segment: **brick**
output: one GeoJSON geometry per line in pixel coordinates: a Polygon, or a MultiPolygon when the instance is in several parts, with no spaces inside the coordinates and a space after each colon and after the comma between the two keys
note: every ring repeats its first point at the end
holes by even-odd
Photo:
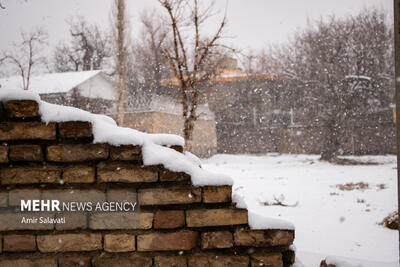
{"type": "Polygon", "coordinates": [[[155,233],[140,235],[137,236],[137,251],[161,251],[184,250],[190,250],[196,247],[198,240],[198,233],[191,231],[179,231],[181,232],[165,233],[155,233]]]}
{"type": "Polygon", "coordinates": [[[235,231],[234,237],[235,241],[235,245],[240,246],[264,247],[277,246],[288,246],[292,244],[294,240],[294,231],[282,230],[241,230],[239,229],[235,231]]]}
{"type": "Polygon", "coordinates": [[[110,258],[98,257],[93,259],[92,264],[93,262],[93,267],[108,267],[112,266],[135,267],[151,267],[152,265],[152,258],[146,257],[140,257],[124,258],[120,257],[116,258],[110,258]]]}
{"type": "Polygon", "coordinates": [[[19,145],[11,145],[9,149],[10,150],[9,155],[9,159],[12,161],[42,161],[43,159],[43,155],[41,147],[39,145],[21,144],[19,145]]]}
{"type": "Polygon", "coordinates": [[[247,224],[248,222],[247,210],[243,209],[230,209],[206,209],[190,210],[186,210],[186,225],[189,227],[196,227],[217,226],[232,225],[247,224]]]}
{"type": "Polygon", "coordinates": [[[0,140],[32,140],[36,139],[43,140],[56,140],[56,127],[55,123],[51,123],[47,124],[39,122],[4,122],[0,124],[0,140]]]}
{"type": "Polygon", "coordinates": [[[120,202],[136,202],[137,200],[137,196],[136,189],[108,189],[106,195],[107,201],[120,202]]]}
{"type": "Polygon", "coordinates": [[[55,229],[58,230],[67,230],[86,229],[87,227],[87,215],[83,212],[62,212],[56,214],[56,218],[65,218],[65,223],[56,223],[55,225],[55,229]]]}
{"type": "Polygon", "coordinates": [[[98,164],[97,174],[99,182],[125,182],[129,183],[146,182],[156,182],[158,179],[158,171],[152,168],[136,166],[126,163],[117,163],[104,163],[98,164]]]}
{"type": "Polygon", "coordinates": [[[43,253],[50,252],[56,252],[79,251],[87,251],[102,250],[102,238],[101,234],[93,233],[87,234],[84,233],[80,234],[67,234],[45,235],[37,235],[37,244],[39,251],[43,253]]]}
{"type": "Polygon", "coordinates": [[[0,208],[6,207],[8,206],[8,202],[9,194],[8,192],[0,192],[0,208]]]}
{"type": "Polygon", "coordinates": [[[295,259],[295,252],[292,250],[289,250],[282,252],[282,257],[284,265],[287,266],[289,265],[290,267],[293,263],[294,265],[295,259]]]}
{"type": "Polygon", "coordinates": [[[190,256],[188,262],[188,267],[229,267],[227,266],[236,267],[248,267],[249,265],[249,257],[245,256],[226,256],[210,254],[198,254],[196,255],[190,256]]]}
{"type": "Polygon", "coordinates": [[[264,266],[265,267],[283,267],[282,254],[280,253],[256,253],[251,255],[251,266],[254,267],[264,266]]]}
{"type": "Polygon", "coordinates": [[[9,266],[18,267],[56,267],[58,266],[57,262],[57,258],[41,258],[39,259],[6,259],[0,260],[0,267],[11,267],[9,266]]]}
{"type": "Polygon", "coordinates": [[[15,206],[20,207],[21,203],[21,200],[28,200],[41,199],[41,191],[38,189],[11,189],[13,190],[9,191],[9,206],[15,206]]]}
{"type": "Polygon", "coordinates": [[[70,145],[56,145],[48,146],[46,150],[47,150],[47,160],[55,162],[71,162],[86,161],[107,159],[109,153],[107,144],[72,144],[70,145]]]}
{"type": "Polygon", "coordinates": [[[111,217],[110,213],[91,213],[89,220],[89,228],[95,230],[101,230],[132,229],[151,229],[153,224],[153,213],[145,212],[113,212],[111,217]]]}
{"type": "Polygon", "coordinates": [[[104,250],[108,252],[122,252],[135,251],[136,247],[135,246],[135,237],[134,235],[126,234],[106,234],[104,237],[104,250]]]}
{"type": "Polygon", "coordinates": [[[48,212],[25,212],[5,211],[0,212],[0,231],[26,230],[54,230],[54,223],[40,223],[39,219],[40,217],[47,218],[47,217],[54,218],[54,213],[48,212]],[[28,222],[32,219],[37,219],[37,221],[32,223],[28,222]],[[30,223],[23,223],[22,224],[23,220],[30,223]]]}
{"type": "Polygon", "coordinates": [[[157,229],[171,229],[178,228],[184,226],[185,222],[184,210],[159,210],[155,213],[154,224],[154,228],[157,229]]]}
{"type": "Polygon", "coordinates": [[[160,181],[164,182],[165,181],[183,181],[190,180],[190,175],[187,174],[182,172],[173,172],[166,169],[164,169],[160,171],[160,181]]]}
{"type": "Polygon", "coordinates": [[[0,178],[2,184],[25,184],[46,183],[58,183],[60,180],[61,171],[55,167],[47,166],[41,167],[16,167],[4,168],[0,169],[0,178]]]}
{"type": "Polygon", "coordinates": [[[140,146],[126,145],[122,145],[120,146],[111,146],[110,149],[110,157],[112,160],[131,161],[139,161],[141,158],[141,150],[140,146]]]}
{"type": "Polygon", "coordinates": [[[227,248],[229,248],[233,246],[233,236],[231,232],[227,231],[218,231],[216,232],[203,232],[201,235],[201,245],[202,249],[227,248]]]}
{"type": "Polygon", "coordinates": [[[57,125],[59,125],[59,129],[60,137],[62,138],[69,139],[90,138],[92,137],[92,125],[90,122],[78,121],[69,121],[67,122],[61,122],[57,125]]]}
{"type": "Polygon", "coordinates": [[[187,267],[187,261],[186,257],[182,256],[157,256],[155,257],[154,258],[154,263],[155,267],[172,267],[170,266],[177,267],[187,267]]]}
{"type": "Polygon", "coordinates": [[[54,189],[50,190],[42,190],[42,200],[51,200],[56,199],[61,202],[90,202],[94,203],[99,202],[105,202],[105,194],[103,191],[96,189],[54,189]]]}
{"type": "Polygon", "coordinates": [[[71,166],[73,167],[68,167],[63,170],[62,177],[64,183],[93,183],[95,180],[95,171],[94,167],[82,166],[71,166]]]}
{"type": "Polygon", "coordinates": [[[59,261],[59,267],[88,267],[92,266],[90,264],[91,260],[90,257],[86,256],[78,255],[72,255],[74,256],[66,257],[60,257],[58,261],[59,261]]]}
{"type": "Polygon", "coordinates": [[[231,198],[232,192],[232,187],[230,186],[208,186],[203,188],[203,202],[206,203],[216,203],[231,202],[232,200],[232,196],[231,198]]]}
{"type": "Polygon", "coordinates": [[[9,251],[14,252],[21,251],[35,251],[36,249],[36,243],[35,236],[33,235],[5,235],[3,240],[4,244],[4,251],[9,251]]]}
{"type": "Polygon", "coordinates": [[[185,186],[179,186],[181,187],[165,188],[157,188],[143,189],[139,190],[139,202],[141,206],[148,205],[161,205],[180,204],[184,204],[197,203],[201,202],[201,190],[200,188],[185,186]]]}
{"type": "Polygon", "coordinates": [[[8,146],[6,145],[0,145],[0,163],[7,163],[9,161],[8,158],[8,146]]]}
{"type": "Polygon", "coordinates": [[[30,100],[11,100],[6,103],[5,108],[7,116],[7,117],[12,118],[24,118],[37,117],[39,116],[38,111],[38,104],[36,101],[30,100]]]}

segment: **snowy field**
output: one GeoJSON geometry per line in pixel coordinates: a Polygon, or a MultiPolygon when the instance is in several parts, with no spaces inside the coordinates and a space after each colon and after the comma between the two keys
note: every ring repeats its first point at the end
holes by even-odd
{"type": "Polygon", "coordinates": [[[285,155],[269,154],[260,156],[240,155],[227,155],[219,154],[203,161],[203,166],[206,170],[228,174],[233,178],[235,182],[233,190],[237,193],[242,194],[249,209],[269,217],[284,219],[293,222],[296,228],[295,244],[298,261],[307,267],[319,266],[320,261],[327,256],[333,256],[351,263],[356,267],[359,263],[366,267],[374,266],[391,267],[398,266],[398,232],[384,228],[378,224],[386,216],[397,208],[396,156],[374,156],[352,157],[352,159],[364,162],[377,162],[379,165],[335,165],[319,161],[317,155],[285,155]]]}

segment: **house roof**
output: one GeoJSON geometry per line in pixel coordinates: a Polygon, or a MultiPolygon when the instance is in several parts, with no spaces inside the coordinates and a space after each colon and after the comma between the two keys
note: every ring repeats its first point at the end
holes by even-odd
{"type": "MultiPolygon", "coordinates": [[[[67,92],[95,76],[102,73],[99,69],[94,71],[67,72],[59,73],[52,73],[39,75],[35,76],[31,76],[30,81],[29,90],[36,93],[41,94],[59,93],[63,93],[67,92]]],[[[0,90],[6,89],[9,90],[23,89],[21,76],[13,76],[6,78],[0,79],[0,90]]]]}

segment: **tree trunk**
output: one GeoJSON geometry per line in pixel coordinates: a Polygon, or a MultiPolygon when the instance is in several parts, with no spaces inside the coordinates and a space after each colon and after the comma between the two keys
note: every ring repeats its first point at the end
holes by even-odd
{"type": "Polygon", "coordinates": [[[325,146],[322,153],[321,154],[321,158],[319,159],[326,161],[333,161],[337,158],[339,147],[338,131],[338,127],[335,121],[334,120],[330,120],[324,125],[327,130],[325,142],[325,146]]]}

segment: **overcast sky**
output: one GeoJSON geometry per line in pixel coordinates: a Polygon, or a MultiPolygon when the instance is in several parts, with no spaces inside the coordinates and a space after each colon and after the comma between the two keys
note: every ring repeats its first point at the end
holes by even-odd
{"type": "MultiPolygon", "coordinates": [[[[303,28],[306,24],[308,19],[313,20],[333,14],[340,16],[356,13],[363,8],[373,6],[383,9],[392,15],[393,5],[392,0],[228,0],[228,6],[227,12],[228,22],[227,35],[234,37],[231,41],[237,48],[250,48],[259,49],[267,44],[285,41],[290,36],[297,30],[303,28]]],[[[0,49],[10,48],[13,42],[18,41],[20,30],[27,31],[40,25],[48,32],[50,47],[63,40],[68,40],[69,34],[66,19],[77,16],[83,16],[91,23],[96,23],[108,28],[110,24],[110,10],[113,0],[0,0],[5,9],[0,9],[0,30],[1,34],[0,49]]],[[[143,9],[159,6],[157,0],[128,0],[128,10],[132,23],[133,36],[137,36],[139,29],[138,16],[143,9]]],[[[223,12],[226,0],[216,0],[218,8],[223,12]]],[[[213,26],[209,26],[207,30],[211,30],[213,26]]]]}

